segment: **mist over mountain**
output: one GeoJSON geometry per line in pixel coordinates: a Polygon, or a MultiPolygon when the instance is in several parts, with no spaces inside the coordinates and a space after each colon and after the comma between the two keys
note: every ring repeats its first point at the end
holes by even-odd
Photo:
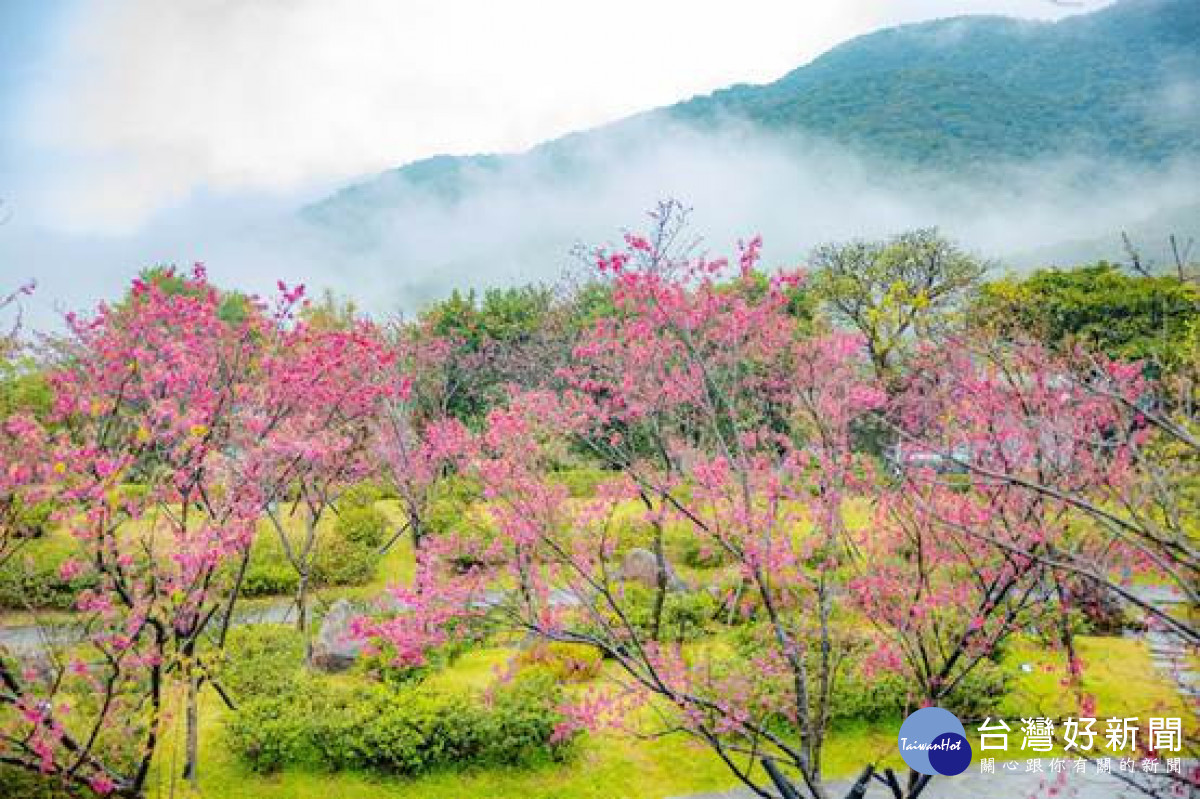
{"type": "Polygon", "coordinates": [[[577,245],[601,245],[644,223],[646,211],[668,196],[693,208],[692,227],[710,252],[727,253],[739,239],[762,233],[766,266],[797,265],[821,242],[882,236],[933,225],[1003,269],[1124,258],[1121,232],[1128,232],[1148,262],[1166,262],[1166,235],[1200,238],[1200,8],[1198,0],[1120,0],[1095,12],[1042,22],[993,17],[962,17],[885,29],[849,41],[768,84],[739,85],[541,144],[523,153],[433,157],[363,178],[337,191],[306,189],[307,194],[200,192],[129,236],[43,231],[18,210],[0,237],[0,260],[14,272],[10,284],[36,273],[42,289],[29,301],[31,315],[43,321],[119,290],[124,280],[150,264],[206,262],[216,282],[249,291],[267,291],[279,277],[345,293],[370,312],[414,311],[452,289],[555,280],[576,263],[577,245]]]}
{"type": "Polygon", "coordinates": [[[934,225],[1005,266],[1027,266],[1050,256],[1059,261],[1122,256],[1120,232],[1128,230],[1154,260],[1163,229],[1185,235],[1200,232],[1200,3],[1189,0],[1124,0],[1099,11],[1052,23],[969,16],[892,28],[854,39],[767,85],[740,85],[549,142],[520,154],[430,158],[372,177],[303,209],[299,226],[325,246],[345,252],[358,277],[370,274],[393,302],[409,306],[450,286],[482,285],[551,277],[561,270],[575,241],[596,243],[640,222],[642,211],[670,195],[695,208],[696,229],[718,250],[759,231],[766,237],[768,261],[798,263],[815,244],[832,239],[885,235],[910,227],[934,225]]]}

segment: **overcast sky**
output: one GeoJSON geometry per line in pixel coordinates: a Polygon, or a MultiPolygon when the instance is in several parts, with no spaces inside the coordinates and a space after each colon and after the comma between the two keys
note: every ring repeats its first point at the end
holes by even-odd
{"type": "Polygon", "coordinates": [[[144,229],[158,215],[191,201],[249,194],[276,198],[313,195],[347,180],[433,154],[521,150],[546,139],[737,82],[769,82],[843,40],[890,24],[969,13],[996,13],[1049,19],[1104,4],[1102,0],[1082,0],[1082,5],[1036,0],[746,0],[735,3],[658,0],[455,2],[451,0],[172,0],[0,0],[0,196],[27,222],[72,232],[122,234],[144,229]]]}

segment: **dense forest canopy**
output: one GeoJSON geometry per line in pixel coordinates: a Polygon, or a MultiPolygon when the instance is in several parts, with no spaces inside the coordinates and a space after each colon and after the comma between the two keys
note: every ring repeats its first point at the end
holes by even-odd
{"type": "Polygon", "coordinates": [[[1088,15],[1052,23],[997,18],[958,18],[901,27],[865,36],[842,45],[769,85],[735,87],[684,103],[670,112],[687,119],[718,120],[727,114],[773,128],[806,130],[912,162],[964,169],[977,159],[1034,158],[1058,152],[1092,151],[1138,162],[1157,162],[1196,152],[1196,109],[1176,106],[1168,87],[1194,87],[1200,78],[1200,57],[1194,45],[1200,37],[1200,7],[1185,0],[1129,0],[1088,15]]]}

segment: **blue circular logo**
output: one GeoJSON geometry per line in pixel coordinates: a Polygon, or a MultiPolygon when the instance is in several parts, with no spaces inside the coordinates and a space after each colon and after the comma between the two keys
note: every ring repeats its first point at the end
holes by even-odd
{"type": "Polygon", "coordinates": [[[899,751],[906,764],[919,773],[935,776],[953,776],[961,773],[969,767],[973,755],[962,724],[954,714],[942,708],[930,707],[914,711],[901,726],[898,738],[899,751]]]}

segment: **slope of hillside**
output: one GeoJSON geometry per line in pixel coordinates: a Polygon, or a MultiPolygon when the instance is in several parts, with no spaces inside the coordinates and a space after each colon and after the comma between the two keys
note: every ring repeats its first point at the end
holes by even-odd
{"type": "Polygon", "coordinates": [[[412,260],[436,259],[440,278],[458,285],[481,274],[542,275],[576,243],[632,223],[660,197],[676,196],[706,214],[705,232],[719,237],[759,230],[780,246],[779,257],[798,258],[820,240],[891,233],[904,227],[934,225],[995,257],[1019,253],[1090,254],[1095,248],[1072,243],[1102,242],[1105,252],[1128,224],[1158,227],[1188,221],[1177,233],[1197,235],[1195,179],[1200,154],[1200,0],[1121,0],[1103,10],[1050,23],[991,17],[962,17],[888,29],[854,39],[767,85],[741,85],[542,144],[522,154],[429,158],[372,177],[304,209],[300,218],[351,258],[370,257],[386,272],[412,260]]]}
{"type": "Polygon", "coordinates": [[[1083,151],[1151,163],[1200,150],[1196,89],[1200,86],[1200,3],[1190,0],[1125,0],[1100,11],[1050,24],[993,17],[963,17],[889,29],[850,41],[767,86],[735,86],[669,109],[676,117],[704,123],[733,116],[773,129],[801,129],[911,162],[955,168],[972,159],[1027,158],[1062,150],[1083,151]]]}
{"type": "MultiPolygon", "coordinates": [[[[854,39],[767,85],[737,85],[647,115],[704,127],[735,119],[770,132],[799,132],[825,137],[870,153],[928,167],[961,170],[979,162],[1031,158],[1063,151],[1104,155],[1140,163],[1154,163],[1200,153],[1200,4],[1196,0],[1124,0],[1102,10],[1052,23],[992,17],[963,17],[892,28],[854,39]]],[[[329,199],[309,211],[317,219],[337,217],[341,202],[359,208],[393,199],[392,192],[405,186],[453,200],[461,193],[463,175],[498,169],[520,158],[550,160],[544,169],[570,170],[572,150],[584,149],[590,136],[610,134],[619,124],[598,131],[570,136],[519,156],[436,157],[401,167],[329,199]]]]}

